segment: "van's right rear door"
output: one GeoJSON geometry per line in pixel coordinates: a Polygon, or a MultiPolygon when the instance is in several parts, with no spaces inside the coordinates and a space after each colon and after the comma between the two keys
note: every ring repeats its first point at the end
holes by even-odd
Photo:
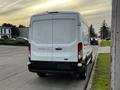
{"type": "Polygon", "coordinates": [[[77,26],[76,15],[68,14],[54,14],[53,19],[54,17],[53,24],[53,61],[64,62],[77,62],[77,45],[76,43],[77,39],[76,41],[77,26]]]}

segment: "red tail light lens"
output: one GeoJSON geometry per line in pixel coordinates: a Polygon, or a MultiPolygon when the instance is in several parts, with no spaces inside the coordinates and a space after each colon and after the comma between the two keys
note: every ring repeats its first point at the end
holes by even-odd
{"type": "Polygon", "coordinates": [[[78,63],[81,63],[83,59],[83,57],[79,58],[78,59],[78,63]]]}
{"type": "Polygon", "coordinates": [[[82,50],[83,49],[83,45],[81,41],[78,45],[78,52],[82,50]]]}
{"type": "Polygon", "coordinates": [[[83,51],[83,45],[81,41],[78,45],[78,63],[80,63],[83,59],[82,55],[83,51]]]}

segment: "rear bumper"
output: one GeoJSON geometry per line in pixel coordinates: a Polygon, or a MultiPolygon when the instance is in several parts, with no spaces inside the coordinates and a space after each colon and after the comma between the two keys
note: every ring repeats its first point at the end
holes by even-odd
{"type": "Polygon", "coordinates": [[[78,63],[76,62],[49,62],[45,61],[47,62],[39,61],[31,61],[28,65],[28,69],[30,72],[34,72],[47,73],[69,73],[74,72],[72,73],[77,72],[78,72],[82,71],[82,67],[78,67],[78,63]]]}

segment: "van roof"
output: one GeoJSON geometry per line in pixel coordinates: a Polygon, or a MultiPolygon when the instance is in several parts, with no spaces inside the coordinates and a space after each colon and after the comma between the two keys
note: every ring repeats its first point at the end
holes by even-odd
{"type": "Polygon", "coordinates": [[[57,11],[47,12],[49,11],[45,12],[33,15],[31,18],[31,19],[38,16],[41,16],[49,14],[76,14],[79,20],[79,23],[82,22],[86,24],[87,25],[89,24],[87,22],[79,12],[69,11],[57,11]]]}
{"type": "Polygon", "coordinates": [[[57,15],[57,13],[62,14],[74,14],[81,15],[77,12],[69,11],[53,11],[51,12],[47,11],[45,12],[36,14],[32,16],[32,17],[44,15],[56,13],[57,15]]]}

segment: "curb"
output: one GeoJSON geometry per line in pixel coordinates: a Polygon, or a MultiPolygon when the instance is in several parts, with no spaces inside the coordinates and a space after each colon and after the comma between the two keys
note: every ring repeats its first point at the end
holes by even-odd
{"type": "Polygon", "coordinates": [[[93,80],[92,82],[93,78],[93,77],[95,70],[96,65],[98,54],[98,52],[95,56],[93,64],[91,70],[89,77],[89,78],[86,85],[84,90],[90,90],[92,85],[93,80]]]}

